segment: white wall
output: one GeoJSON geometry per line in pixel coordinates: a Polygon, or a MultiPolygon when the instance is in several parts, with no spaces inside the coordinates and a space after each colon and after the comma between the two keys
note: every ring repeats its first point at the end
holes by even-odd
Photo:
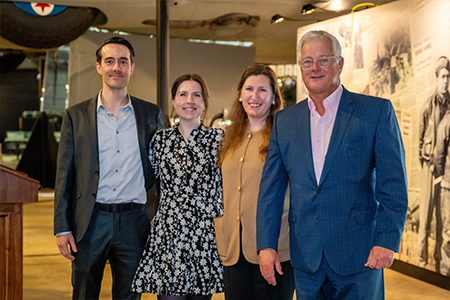
{"type": "MultiPolygon", "coordinates": [[[[210,89],[210,104],[206,118],[208,119],[220,112],[225,108],[231,108],[231,104],[236,94],[236,88],[240,76],[246,67],[254,63],[255,52],[253,48],[248,48],[210,44],[191,43],[187,41],[171,39],[169,49],[169,96],[171,85],[177,76],[187,73],[197,73],[203,77],[210,89]]],[[[89,32],[70,43],[69,70],[70,97],[69,104],[73,105],[95,96],[102,87],[102,80],[95,68],[95,52],[104,40],[113,35],[104,33],[89,32]]],[[[125,37],[133,45],[136,54],[135,59],[136,69],[131,78],[128,90],[130,94],[153,103],[157,103],[156,98],[156,38],[134,35],[125,37]]]]}

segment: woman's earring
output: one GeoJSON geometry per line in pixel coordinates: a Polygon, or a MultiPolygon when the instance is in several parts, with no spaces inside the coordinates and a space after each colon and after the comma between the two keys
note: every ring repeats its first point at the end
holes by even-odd
{"type": "Polygon", "coordinates": [[[275,101],[274,102],[273,100],[272,105],[275,105],[275,101]]]}
{"type": "Polygon", "coordinates": [[[242,102],[242,98],[239,98],[239,102],[242,102]]]}

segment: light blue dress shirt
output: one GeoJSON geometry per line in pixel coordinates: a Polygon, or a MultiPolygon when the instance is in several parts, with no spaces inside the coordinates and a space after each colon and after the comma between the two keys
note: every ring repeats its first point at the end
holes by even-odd
{"type": "Polygon", "coordinates": [[[106,110],[101,101],[101,95],[102,91],[99,92],[97,104],[97,122],[100,172],[98,189],[96,202],[110,204],[133,202],[145,205],[146,199],[145,181],[139,147],[135,114],[129,95],[127,106],[120,108],[117,120],[113,114],[106,110]]]}

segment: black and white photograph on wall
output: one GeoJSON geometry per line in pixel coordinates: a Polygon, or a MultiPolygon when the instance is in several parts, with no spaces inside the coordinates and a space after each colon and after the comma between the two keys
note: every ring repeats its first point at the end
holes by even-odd
{"type": "Polygon", "coordinates": [[[448,90],[450,70],[450,62],[446,56],[442,56],[437,60],[436,75],[436,89],[434,95],[427,100],[423,112],[423,119],[420,127],[419,156],[422,167],[422,183],[419,226],[418,255],[418,265],[425,268],[428,263],[430,254],[434,256],[436,272],[440,272],[444,275],[450,275],[450,217],[449,213],[450,195],[450,159],[449,155],[450,139],[450,116],[449,105],[450,99],[448,90]],[[434,252],[429,253],[428,240],[430,235],[433,212],[435,216],[434,228],[434,252]]]}
{"type": "MultiPolygon", "coordinates": [[[[409,29],[407,26],[402,26],[387,33],[383,40],[377,44],[377,56],[370,68],[371,95],[382,97],[387,97],[404,88],[410,83],[409,80],[413,78],[412,63],[409,29]]],[[[355,57],[358,50],[357,45],[355,45],[355,57]]]]}

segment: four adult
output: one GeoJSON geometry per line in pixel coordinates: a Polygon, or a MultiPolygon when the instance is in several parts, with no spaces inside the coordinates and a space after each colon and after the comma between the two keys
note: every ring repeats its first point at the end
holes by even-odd
{"type": "Polygon", "coordinates": [[[299,41],[298,56],[303,80],[309,92],[308,98],[294,106],[279,112],[282,102],[276,75],[268,66],[257,64],[250,66],[242,75],[231,113],[232,125],[227,128],[222,150],[219,157],[223,131],[202,125],[201,117],[208,105],[208,91],[204,80],[197,74],[186,74],[177,78],[172,87],[172,104],[180,121],[170,128],[155,132],[159,125],[159,107],[128,95],[127,86],[134,69],[134,50],[126,39],[116,37],[106,40],[97,51],[97,71],[103,76],[103,88],[96,97],[67,109],[63,117],[55,194],[55,233],[61,254],[72,261],[74,299],[98,299],[105,262],[109,259],[113,275],[113,299],[139,299],[142,292],[156,293],[159,300],[210,299],[212,294],[223,292],[222,259],[224,264],[225,296],[227,300],[246,299],[292,299],[295,279],[297,299],[384,299],[383,268],[389,268],[400,243],[407,207],[407,187],[403,145],[394,110],[389,100],[352,93],[342,86],[339,79],[344,62],[338,40],[326,31],[309,31],[299,41]],[[144,209],[146,191],[157,179],[161,182],[160,202],[152,229],[144,209]],[[223,171],[224,205],[222,201],[222,177],[219,164],[223,171]],[[220,256],[217,249],[215,234],[217,234],[220,256]],[[289,197],[285,197],[289,185],[289,197]]]}

